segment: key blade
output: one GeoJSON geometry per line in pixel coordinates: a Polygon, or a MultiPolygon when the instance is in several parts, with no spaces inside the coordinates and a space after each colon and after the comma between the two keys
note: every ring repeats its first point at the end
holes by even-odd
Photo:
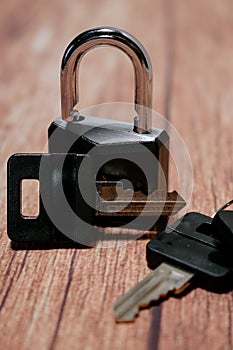
{"type": "Polygon", "coordinates": [[[148,307],[152,301],[156,301],[165,296],[170,292],[174,292],[178,293],[181,289],[183,291],[191,278],[195,274],[172,266],[166,263],[163,263],[159,266],[135,286],[124,295],[122,296],[115,302],[114,307],[115,318],[117,322],[128,322],[133,321],[141,308],[148,307]]]}
{"type": "Polygon", "coordinates": [[[177,214],[186,204],[183,198],[175,191],[166,193],[162,190],[156,191],[147,196],[140,192],[130,190],[130,189],[123,191],[123,182],[111,181],[97,181],[96,184],[99,195],[96,201],[96,216],[108,216],[127,217],[140,215],[143,209],[143,216],[168,216],[177,214]]]}

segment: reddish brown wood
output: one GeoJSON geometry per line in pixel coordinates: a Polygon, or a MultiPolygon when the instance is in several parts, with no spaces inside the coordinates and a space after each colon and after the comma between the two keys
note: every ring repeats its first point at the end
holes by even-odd
{"type": "MultiPolygon", "coordinates": [[[[15,0],[1,2],[0,22],[1,58],[0,75],[1,79],[0,108],[1,113],[0,146],[0,172],[1,186],[0,197],[1,231],[0,270],[1,274],[0,303],[0,348],[5,349],[132,349],[229,350],[233,348],[233,293],[218,295],[199,289],[193,291],[181,299],[171,298],[160,307],[144,310],[134,324],[114,324],[112,302],[148,273],[145,257],[146,238],[118,248],[104,249],[40,249],[32,246],[29,250],[12,248],[6,233],[6,160],[12,154],[18,152],[41,152],[46,149],[46,127],[60,112],[59,87],[59,71],[60,59],[67,44],[76,34],[87,28],[106,24],[126,29],[142,41],[150,54],[155,72],[154,108],[167,116],[182,135],[191,154],[195,178],[195,184],[190,208],[210,215],[221,204],[233,197],[232,149],[233,91],[232,39],[233,31],[233,5],[231,0],[213,1],[152,0],[144,1],[80,1],[44,0],[38,1],[15,0]]],[[[126,57],[112,48],[94,51],[84,59],[80,82],[81,108],[103,102],[133,100],[133,71],[126,57]]],[[[128,120],[125,115],[118,118],[128,120]]]]}

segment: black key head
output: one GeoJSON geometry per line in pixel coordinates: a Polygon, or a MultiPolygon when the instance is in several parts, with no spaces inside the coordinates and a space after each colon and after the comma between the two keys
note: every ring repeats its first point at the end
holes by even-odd
{"type": "Polygon", "coordinates": [[[231,210],[219,210],[215,215],[212,222],[212,226],[213,226],[216,232],[216,235],[222,242],[229,254],[233,257],[233,211],[231,210]]]}
{"type": "Polygon", "coordinates": [[[160,233],[152,240],[147,244],[147,258],[148,266],[152,268],[157,267],[160,263],[165,262],[195,272],[195,279],[199,285],[207,289],[221,292],[232,289],[233,285],[233,261],[223,248],[220,240],[215,235],[211,224],[213,219],[205,215],[195,212],[191,212],[182,217],[182,218],[160,233]]]}

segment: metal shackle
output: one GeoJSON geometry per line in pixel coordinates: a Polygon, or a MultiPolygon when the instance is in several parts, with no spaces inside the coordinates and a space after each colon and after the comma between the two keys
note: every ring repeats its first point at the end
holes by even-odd
{"type": "Polygon", "coordinates": [[[152,101],[152,66],[148,54],[142,44],[130,34],[120,29],[109,27],[98,27],[84,32],[77,36],[69,45],[64,53],[61,65],[61,102],[62,120],[71,120],[71,116],[73,108],[79,101],[79,93],[78,84],[79,68],[81,60],[88,51],[97,46],[113,46],[118,48],[128,55],[132,62],[134,67],[135,81],[135,110],[137,115],[134,119],[134,131],[138,133],[150,133],[152,126],[152,119],[151,115],[152,101]]]}

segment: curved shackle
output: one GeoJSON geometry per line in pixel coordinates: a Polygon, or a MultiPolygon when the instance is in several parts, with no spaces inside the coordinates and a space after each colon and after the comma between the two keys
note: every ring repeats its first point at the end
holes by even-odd
{"type": "Polygon", "coordinates": [[[108,27],[100,27],[85,31],[76,37],[68,46],[63,56],[61,67],[61,98],[62,120],[72,120],[71,118],[73,107],[79,102],[78,81],[80,61],[86,53],[93,48],[99,46],[113,46],[118,48],[128,55],[132,62],[134,67],[135,81],[135,108],[137,115],[134,119],[134,131],[138,133],[148,133],[151,131],[152,123],[151,111],[152,105],[152,67],[150,59],[145,49],[139,41],[130,34],[125,31],[116,28],[108,27]]]}

